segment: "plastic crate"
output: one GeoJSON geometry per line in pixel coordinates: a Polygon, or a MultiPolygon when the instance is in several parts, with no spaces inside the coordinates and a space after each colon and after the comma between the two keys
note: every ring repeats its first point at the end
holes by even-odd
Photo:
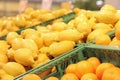
{"type": "Polygon", "coordinates": [[[93,56],[97,57],[103,62],[109,62],[119,67],[120,67],[120,47],[118,46],[107,46],[92,44],[87,44],[87,45],[84,50],[83,53],[84,51],[84,56],[88,57],[92,57],[93,56]]]}
{"type": "Polygon", "coordinates": [[[44,80],[49,77],[51,76],[55,76],[59,78],[65,73],[65,69],[69,64],[78,62],[82,60],[88,59],[90,57],[94,56],[99,58],[101,62],[109,62],[117,66],[120,66],[120,47],[114,47],[110,46],[112,47],[98,45],[92,44],[78,44],[76,48],[56,58],[55,58],[49,62],[43,65],[38,67],[35,69],[33,69],[21,75],[20,75],[13,80],[18,80],[22,79],[22,78],[24,75],[32,73],[39,74],[55,66],[56,66],[56,70],[50,74],[42,78],[42,80],[44,80]]]}
{"type": "Polygon", "coordinates": [[[77,46],[72,50],[63,54],[64,55],[60,55],[60,56],[53,59],[45,64],[42,65],[36,68],[30,70],[25,73],[22,74],[16,77],[14,80],[21,80],[23,76],[25,76],[27,74],[34,73],[35,74],[39,74],[45,71],[54,67],[56,67],[56,70],[47,76],[43,77],[43,80],[48,77],[51,76],[56,76],[60,78],[64,73],[65,68],[70,64],[73,63],[75,63],[81,60],[83,60],[87,57],[84,57],[82,51],[85,45],[86,44],[81,44],[80,46],[80,44],[77,46]]]}
{"type": "MultiPolygon", "coordinates": [[[[16,31],[19,35],[21,32],[21,31],[29,28],[34,29],[36,29],[36,26],[45,26],[49,24],[55,20],[61,18],[63,19],[63,22],[67,23],[75,17],[75,13],[73,12],[67,14],[66,15],[60,16],[56,18],[46,21],[42,23],[37,24],[26,28],[22,28],[17,31],[16,31]]],[[[6,39],[6,35],[1,37],[0,36],[0,40],[5,40],[6,39]]]]}

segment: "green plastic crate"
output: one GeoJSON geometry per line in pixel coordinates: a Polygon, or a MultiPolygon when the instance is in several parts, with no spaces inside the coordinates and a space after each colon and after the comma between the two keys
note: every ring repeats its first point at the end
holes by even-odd
{"type": "Polygon", "coordinates": [[[120,47],[118,46],[107,46],[92,44],[87,44],[87,46],[86,46],[84,51],[83,51],[85,56],[88,57],[92,57],[93,56],[97,57],[103,62],[109,62],[114,64],[115,65],[120,67],[120,47]]]}
{"type": "MultiPolygon", "coordinates": [[[[71,12],[65,15],[61,16],[60,16],[56,18],[46,21],[42,23],[40,23],[36,25],[34,25],[30,27],[26,28],[22,28],[17,31],[16,31],[19,35],[21,32],[21,31],[29,28],[34,29],[36,29],[36,26],[45,26],[49,24],[55,20],[60,19],[58,18],[63,18],[63,22],[67,23],[75,17],[75,13],[73,12],[71,12]]],[[[5,40],[6,39],[6,35],[1,37],[0,36],[0,40],[5,40]]]]}
{"type": "Polygon", "coordinates": [[[55,71],[47,76],[43,77],[43,80],[48,77],[51,76],[56,76],[60,78],[64,73],[65,68],[70,64],[73,63],[75,63],[81,60],[83,60],[87,57],[84,57],[82,51],[85,45],[86,44],[81,44],[80,46],[80,44],[77,46],[72,50],[66,53],[64,53],[64,54],[57,57],[48,62],[47,63],[40,66],[36,68],[30,70],[25,73],[22,74],[16,77],[14,80],[21,80],[23,76],[27,75],[25,74],[35,73],[33,74],[38,74],[43,72],[54,67],[55,66],[56,67],[56,71],[55,71]]]}
{"type": "Polygon", "coordinates": [[[117,66],[120,66],[120,47],[114,47],[110,46],[112,47],[98,45],[92,44],[86,44],[82,43],[84,44],[78,44],[76,48],[56,58],[55,58],[49,62],[43,65],[38,67],[35,69],[33,69],[21,75],[20,75],[13,80],[18,80],[22,79],[22,78],[24,75],[32,73],[39,74],[55,66],[56,66],[56,71],[55,71],[48,75],[42,78],[42,80],[44,80],[49,77],[51,76],[55,76],[59,78],[65,73],[65,69],[69,64],[78,62],[82,60],[88,59],[90,57],[94,56],[99,58],[101,62],[108,62],[112,63],[117,66]]]}

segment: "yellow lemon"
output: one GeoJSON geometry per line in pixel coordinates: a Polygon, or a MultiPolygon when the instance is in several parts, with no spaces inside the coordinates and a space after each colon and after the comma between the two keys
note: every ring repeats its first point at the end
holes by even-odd
{"type": "Polygon", "coordinates": [[[20,14],[15,17],[15,21],[14,21],[16,25],[16,26],[21,27],[25,27],[26,25],[26,20],[24,16],[22,15],[24,14],[20,14]]]}
{"type": "Polygon", "coordinates": [[[109,11],[98,11],[95,15],[96,18],[98,22],[103,23],[110,24],[114,25],[118,20],[118,19],[115,13],[113,13],[109,11]]]}
{"type": "Polygon", "coordinates": [[[93,29],[100,29],[98,28],[103,29],[113,30],[112,29],[113,26],[110,24],[100,23],[96,23],[93,27],[93,29]]]}
{"type": "Polygon", "coordinates": [[[67,24],[66,24],[63,22],[57,22],[52,25],[52,30],[55,31],[61,31],[66,29],[67,28],[67,24]]]}
{"type": "Polygon", "coordinates": [[[30,39],[34,40],[34,41],[37,45],[39,50],[43,45],[43,39],[40,37],[33,34],[29,37],[25,39],[30,39]]]}
{"type": "Polygon", "coordinates": [[[67,30],[68,29],[74,29],[76,27],[75,24],[75,20],[72,20],[68,22],[67,30]]]}
{"type": "Polygon", "coordinates": [[[15,61],[25,66],[29,66],[33,64],[34,62],[34,60],[31,50],[26,48],[21,48],[17,50],[16,50],[14,54],[14,57],[15,61]]]}
{"type": "Polygon", "coordinates": [[[6,74],[8,74],[2,69],[0,69],[0,77],[1,77],[6,74]]]}
{"type": "Polygon", "coordinates": [[[54,42],[59,40],[58,35],[59,32],[52,32],[44,34],[43,33],[43,38],[42,36],[44,44],[47,46],[48,46],[54,42]]]}
{"type": "Polygon", "coordinates": [[[12,49],[16,50],[22,47],[23,43],[23,39],[21,38],[16,38],[12,40],[11,45],[12,49]]]}
{"type": "Polygon", "coordinates": [[[49,58],[46,54],[42,54],[42,53],[38,55],[38,58],[32,66],[34,68],[43,64],[51,60],[49,58]]]}
{"type": "Polygon", "coordinates": [[[105,5],[100,9],[101,11],[104,10],[109,11],[115,13],[117,12],[116,8],[114,6],[107,4],[105,5]]]}
{"type": "Polygon", "coordinates": [[[22,43],[23,43],[22,47],[25,48],[27,48],[31,50],[32,51],[32,55],[35,59],[38,53],[38,47],[34,40],[30,39],[24,39],[22,43]]]}
{"type": "Polygon", "coordinates": [[[120,19],[115,25],[115,29],[119,29],[120,27],[120,19]]]}
{"type": "Polygon", "coordinates": [[[22,34],[21,32],[22,37],[26,39],[30,39],[35,40],[33,41],[37,44],[38,48],[41,48],[43,45],[43,41],[41,37],[41,33],[38,31],[31,29],[27,29],[23,31],[22,30],[22,34]]]}
{"type": "Polygon", "coordinates": [[[65,40],[69,40],[77,42],[79,39],[83,38],[84,35],[78,31],[74,29],[66,29],[68,30],[64,30],[60,32],[59,33],[59,37],[60,41],[65,40]]]}
{"type": "Polygon", "coordinates": [[[7,54],[6,54],[9,60],[10,61],[14,61],[14,56],[15,50],[11,48],[7,51],[7,54]]]}
{"type": "MultiPolygon", "coordinates": [[[[47,28],[49,25],[46,27],[44,26],[36,26],[37,31],[41,33],[46,33],[51,32],[51,30],[47,28]]],[[[51,25],[49,26],[51,27],[51,25]]]]}
{"type": "Polygon", "coordinates": [[[28,74],[24,76],[23,76],[22,80],[41,80],[41,78],[36,74],[28,74]]]}
{"type": "Polygon", "coordinates": [[[18,33],[14,32],[9,32],[6,37],[7,42],[10,44],[11,44],[12,40],[16,38],[20,38],[20,34],[19,36],[18,33]]]}
{"type": "Polygon", "coordinates": [[[33,29],[26,29],[22,31],[21,34],[22,37],[25,38],[29,37],[33,34],[37,36],[41,36],[42,35],[35,30],[33,29]]]}
{"type": "Polygon", "coordinates": [[[43,14],[38,18],[42,21],[46,21],[52,19],[56,18],[55,17],[52,13],[45,13],[47,14],[43,14]]]}
{"type": "Polygon", "coordinates": [[[4,54],[0,53],[0,63],[7,63],[8,62],[8,58],[6,54],[4,54]]]}
{"type": "Polygon", "coordinates": [[[2,76],[1,79],[2,80],[13,80],[14,78],[15,77],[8,74],[6,74],[2,76]]]}
{"type": "Polygon", "coordinates": [[[95,40],[96,37],[102,34],[108,33],[110,31],[108,29],[102,30],[104,29],[97,29],[93,31],[87,36],[87,42],[94,40],[95,40]]]}
{"type": "Polygon", "coordinates": [[[43,47],[39,49],[39,53],[42,53],[47,54],[49,51],[49,47],[44,47],[46,46],[43,47]]]}
{"type": "Polygon", "coordinates": [[[66,9],[58,9],[60,10],[56,10],[52,11],[52,14],[56,17],[62,16],[70,12],[71,11],[69,11],[66,9]]]}
{"type": "Polygon", "coordinates": [[[0,68],[1,70],[6,63],[0,62],[0,68]]]}
{"type": "Polygon", "coordinates": [[[89,26],[92,28],[96,23],[96,18],[95,17],[91,17],[88,22],[89,26]]]}
{"type": "Polygon", "coordinates": [[[9,62],[7,63],[3,66],[3,70],[8,74],[13,76],[17,76],[27,71],[25,69],[21,64],[14,62],[9,62]]]}
{"type": "Polygon", "coordinates": [[[53,56],[54,57],[56,57],[62,54],[64,54],[64,53],[69,51],[73,49],[75,45],[75,42],[74,41],[70,41],[64,40],[66,41],[55,42],[50,45],[50,50],[49,54],[53,56]]]}
{"type": "Polygon", "coordinates": [[[33,11],[35,10],[31,7],[29,7],[25,9],[27,10],[24,11],[24,14],[28,14],[32,12],[33,11]]]}
{"type": "Polygon", "coordinates": [[[11,45],[7,45],[9,44],[5,41],[3,40],[0,40],[0,53],[2,54],[6,54],[8,49],[10,46],[11,45]]]}
{"type": "Polygon", "coordinates": [[[75,26],[76,26],[80,23],[84,23],[88,22],[88,19],[86,15],[85,14],[81,14],[75,18],[75,26]]]}
{"type": "Polygon", "coordinates": [[[88,23],[80,23],[77,25],[77,29],[79,32],[84,34],[84,36],[87,36],[92,30],[88,23]]]}

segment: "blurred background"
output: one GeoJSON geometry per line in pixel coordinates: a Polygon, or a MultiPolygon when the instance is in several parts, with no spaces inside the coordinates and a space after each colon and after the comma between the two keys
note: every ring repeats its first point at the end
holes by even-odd
{"type": "MultiPolygon", "coordinates": [[[[119,3],[120,5],[120,0],[43,0],[43,1],[48,1],[49,4],[50,2],[51,1],[52,1],[52,3],[50,7],[51,7],[50,9],[54,10],[58,9],[62,7],[66,7],[66,6],[71,8],[72,9],[75,7],[77,7],[89,10],[99,10],[101,6],[103,6],[105,4],[110,4],[116,7],[116,9],[120,10],[118,9],[120,9],[119,3]]],[[[35,9],[42,9],[43,7],[43,10],[46,3],[43,3],[45,5],[42,5],[42,1],[42,0],[4,0],[0,0],[0,17],[5,16],[14,16],[21,12],[23,9],[24,11],[24,8],[31,7],[35,9]],[[22,10],[20,10],[21,8],[22,10]]]]}

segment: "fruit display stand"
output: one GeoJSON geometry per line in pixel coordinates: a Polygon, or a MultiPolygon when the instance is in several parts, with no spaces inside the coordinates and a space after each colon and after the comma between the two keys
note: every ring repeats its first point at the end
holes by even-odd
{"type": "Polygon", "coordinates": [[[79,62],[79,61],[88,59],[89,57],[93,57],[93,56],[98,58],[98,60],[99,58],[101,62],[108,62],[113,64],[117,66],[120,66],[120,57],[119,59],[120,52],[120,48],[118,47],[111,47],[98,45],[90,44],[78,44],[78,45],[75,49],[64,54],[56,58],[55,58],[49,62],[35,69],[33,69],[21,75],[20,75],[13,80],[18,80],[22,79],[22,77],[28,74],[33,74],[31,73],[38,74],[39,74],[49,69],[54,67],[54,66],[56,67],[55,71],[51,73],[46,76],[45,76],[41,79],[44,80],[49,77],[51,76],[55,76],[56,77],[61,78],[61,77],[65,72],[66,67],[70,64],[79,62]]]}
{"type": "Polygon", "coordinates": [[[43,76],[43,80],[48,77],[51,76],[55,76],[60,77],[64,74],[64,70],[68,65],[69,64],[77,62],[81,60],[83,60],[87,58],[83,56],[85,55],[82,54],[82,49],[84,48],[85,44],[80,44],[82,45],[75,46],[77,47],[72,50],[68,52],[63,54],[64,55],[60,55],[60,56],[53,59],[49,62],[44,64],[43,65],[31,70],[27,71],[27,72],[16,77],[14,80],[18,80],[22,79],[22,77],[28,74],[32,73],[39,74],[45,71],[54,67],[56,67],[56,70],[50,74],[44,77],[43,76]]]}
{"type": "MultiPolygon", "coordinates": [[[[71,63],[75,63],[82,60],[88,59],[88,57],[94,56],[98,57],[103,63],[105,61],[110,62],[118,66],[118,61],[115,59],[110,60],[111,56],[103,54],[102,56],[99,52],[99,51],[103,51],[107,54],[108,51],[113,52],[114,49],[117,53],[117,50],[119,53],[119,51],[118,47],[111,47],[111,48],[103,46],[97,45],[95,38],[96,37],[102,34],[103,36],[103,34],[110,40],[109,35],[112,39],[115,35],[114,36],[115,30],[114,29],[115,22],[117,25],[117,21],[119,22],[118,16],[113,18],[114,19],[110,22],[105,20],[111,19],[111,15],[116,16],[117,13],[113,13],[105,8],[102,8],[106,10],[103,10],[95,12],[83,10],[77,8],[73,10],[75,11],[66,15],[60,16],[58,17],[44,22],[30,27],[24,28],[19,29],[21,30],[15,31],[18,32],[17,37],[13,35],[13,37],[9,36],[7,42],[10,44],[8,49],[11,50],[15,51],[16,53],[9,55],[12,59],[22,65],[27,71],[24,73],[20,75],[15,76],[14,80],[18,80],[22,79],[22,77],[28,74],[34,73],[35,74],[41,74],[49,70],[52,72],[42,78],[44,79],[50,76],[56,76],[60,78],[65,72],[65,68],[71,63]],[[37,26],[42,29],[47,27],[49,31],[44,33],[44,32],[37,31],[37,27],[35,26],[37,26]],[[42,55],[46,55],[50,58],[49,62],[45,62],[49,59],[45,60],[42,61],[41,59],[46,58],[45,56],[37,56],[40,55],[43,53],[42,55]],[[30,60],[27,59],[29,58],[23,55],[27,54],[23,52],[27,52],[28,55],[29,52],[29,56],[31,58],[31,62],[30,60]],[[58,21],[57,25],[56,27],[56,22],[53,21],[58,20],[62,18],[62,23],[58,21]],[[43,63],[39,63],[39,58],[41,61],[43,63]],[[44,39],[44,43],[40,40],[44,39]],[[29,62],[24,62],[23,60],[28,61],[29,62]],[[13,40],[12,42],[12,38],[14,38],[13,40]],[[105,16],[108,15],[107,17],[105,16]],[[105,19],[100,19],[103,18],[105,19]],[[52,25],[50,24],[53,23],[52,25]],[[97,36],[96,34],[97,31],[97,36]],[[108,33],[107,35],[105,34],[108,33]],[[19,40],[19,45],[18,43],[19,40]],[[41,42],[43,43],[38,43],[41,42]]],[[[3,36],[2,38],[1,36],[1,40],[5,40],[7,36],[3,36]]],[[[116,54],[114,55],[118,55],[120,54],[116,54]]],[[[113,55],[111,52],[110,55],[111,53],[113,57],[113,55]]]]}
{"type": "MultiPolygon", "coordinates": [[[[67,23],[72,19],[75,17],[75,13],[73,12],[71,12],[65,15],[60,16],[53,19],[48,20],[38,24],[25,28],[20,28],[20,29],[16,31],[19,35],[21,32],[22,31],[29,28],[34,29],[36,29],[36,26],[45,26],[51,23],[55,20],[62,18],[63,20],[62,21],[66,23],[67,23]]],[[[6,35],[5,35],[1,37],[0,36],[0,40],[5,40],[6,39],[6,35]]]]}

